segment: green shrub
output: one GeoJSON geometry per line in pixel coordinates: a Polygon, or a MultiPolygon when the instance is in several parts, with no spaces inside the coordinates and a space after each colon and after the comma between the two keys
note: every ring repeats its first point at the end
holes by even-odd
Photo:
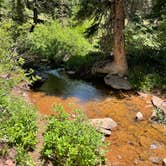
{"type": "Polygon", "coordinates": [[[52,161],[54,165],[62,166],[66,166],[70,165],[75,166],[91,166],[99,164],[102,161],[103,157],[103,152],[101,151],[101,147],[103,147],[102,139],[102,135],[101,134],[96,132],[96,131],[85,119],[85,117],[77,113],[76,114],[76,118],[71,118],[69,114],[67,114],[62,106],[56,106],[57,114],[56,116],[51,116],[49,119],[48,123],[47,128],[44,134],[44,146],[42,152],[43,156],[48,159],[52,161]]]}
{"type": "Polygon", "coordinates": [[[85,56],[74,56],[69,59],[65,64],[65,68],[72,70],[78,71],[81,72],[79,71],[84,71],[84,72],[88,70],[91,70],[92,66],[97,62],[103,60],[104,60],[105,56],[100,52],[92,52],[90,53],[85,56]]]}
{"type": "Polygon", "coordinates": [[[164,18],[160,21],[159,28],[159,35],[158,35],[160,43],[161,43],[162,49],[166,50],[166,17],[162,17],[164,18]]]}
{"type": "Polygon", "coordinates": [[[24,74],[24,69],[23,71],[20,67],[24,62],[24,60],[18,56],[17,52],[15,51],[12,37],[11,28],[13,26],[13,22],[9,19],[10,20],[6,20],[0,23],[0,76],[3,75],[8,75],[11,77],[8,79],[0,79],[0,88],[3,89],[9,90],[10,87],[17,85],[20,81],[24,80],[25,81],[29,81],[27,80],[24,74]],[[17,75],[17,79],[16,77],[17,75]]]}
{"type": "Polygon", "coordinates": [[[44,58],[47,58],[53,60],[61,59],[66,60],[72,56],[82,56],[86,55],[89,51],[93,50],[93,48],[89,42],[79,33],[75,30],[71,28],[67,27],[63,27],[56,21],[54,22],[45,24],[45,25],[42,24],[37,26],[34,31],[34,32],[29,35],[28,39],[26,44],[29,49],[31,54],[36,54],[44,58]]]}
{"type": "Polygon", "coordinates": [[[158,39],[158,33],[159,33],[156,29],[156,24],[151,23],[149,20],[143,20],[143,18],[138,16],[140,18],[135,22],[129,23],[126,27],[125,29],[126,45],[128,53],[133,52],[137,52],[143,50],[149,49],[156,50],[156,49],[159,50],[160,48],[160,42],[158,39]]]}
{"type": "Polygon", "coordinates": [[[154,73],[146,73],[136,69],[137,70],[131,70],[129,74],[129,79],[133,86],[137,89],[144,91],[150,91],[154,89],[158,89],[165,90],[166,88],[166,78],[159,75],[160,74],[154,73]]]}
{"type": "Polygon", "coordinates": [[[20,99],[14,98],[16,97],[11,97],[7,96],[7,94],[1,92],[0,97],[0,109],[1,107],[0,116],[0,124],[1,122],[0,129],[0,140],[5,140],[9,145],[14,146],[20,146],[28,150],[33,149],[36,143],[36,132],[37,130],[36,125],[36,121],[35,123],[36,117],[35,112],[33,108],[20,99]]]}
{"type": "Polygon", "coordinates": [[[17,165],[22,166],[36,166],[36,165],[31,158],[27,153],[23,147],[19,146],[16,148],[17,157],[16,155],[16,161],[17,165]]]}
{"type": "Polygon", "coordinates": [[[32,162],[28,156],[27,151],[34,149],[36,142],[36,134],[37,130],[36,121],[36,114],[33,108],[21,99],[14,97],[10,92],[12,88],[16,86],[22,81],[26,82],[29,79],[26,79],[24,72],[19,66],[23,63],[23,59],[18,57],[12,36],[13,35],[11,30],[14,23],[9,19],[4,21],[0,23],[0,125],[0,144],[4,145],[7,148],[1,152],[0,151],[0,156],[4,157],[5,152],[7,156],[8,147],[9,148],[16,150],[16,159],[17,165],[32,166],[32,162]]]}
{"type": "Polygon", "coordinates": [[[164,124],[162,125],[166,125],[166,117],[163,112],[162,114],[162,110],[158,109],[155,109],[154,111],[156,114],[156,116],[154,120],[158,122],[159,123],[164,124]]]}

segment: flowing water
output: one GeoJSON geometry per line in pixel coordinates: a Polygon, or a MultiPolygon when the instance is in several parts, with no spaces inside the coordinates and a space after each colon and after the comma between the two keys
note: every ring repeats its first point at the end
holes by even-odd
{"type": "Polygon", "coordinates": [[[70,111],[72,103],[73,108],[79,108],[90,118],[101,118],[110,117],[115,120],[118,124],[117,129],[113,131],[111,136],[106,139],[111,143],[108,148],[107,158],[109,166],[131,166],[135,165],[142,166],[149,166],[157,164],[162,165],[163,158],[166,158],[166,129],[162,126],[158,124],[154,124],[149,121],[149,118],[152,112],[152,106],[150,103],[150,96],[140,96],[132,94],[121,93],[117,92],[113,92],[110,88],[103,85],[90,82],[86,82],[81,80],[77,80],[71,79],[66,75],[62,72],[58,72],[57,70],[53,70],[48,72],[48,79],[39,89],[34,91],[30,91],[28,95],[30,100],[37,108],[41,114],[52,114],[51,109],[54,103],[58,104],[62,104],[67,111],[70,111]],[[140,122],[135,122],[135,116],[137,112],[142,112],[144,116],[144,120],[140,122]]]}

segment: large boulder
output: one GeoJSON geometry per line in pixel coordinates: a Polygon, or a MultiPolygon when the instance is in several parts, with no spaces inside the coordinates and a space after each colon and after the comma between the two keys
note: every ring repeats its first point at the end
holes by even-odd
{"type": "Polygon", "coordinates": [[[112,74],[116,74],[122,76],[126,75],[127,73],[127,68],[126,68],[123,66],[118,65],[113,62],[114,61],[108,60],[104,60],[106,61],[102,61],[95,64],[94,65],[92,68],[92,72],[93,74],[95,73],[99,73],[112,74]]]}
{"type": "Polygon", "coordinates": [[[131,90],[132,88],[132,86],[128,80],[123,77],[118,76],[120,75],[115,75],[109,74],[105,76],[104,79],[105,83],[115,89],[121,90],[119,89],[126,90],[131,90]]]}
{"type": "Polygon", "coordinates": [[[161,110],[164,114],[165,116],[166,114],[166,101],[163,100],[158,97],[154,96],[152,98],[152,104],[157,108],[161,110]]]}

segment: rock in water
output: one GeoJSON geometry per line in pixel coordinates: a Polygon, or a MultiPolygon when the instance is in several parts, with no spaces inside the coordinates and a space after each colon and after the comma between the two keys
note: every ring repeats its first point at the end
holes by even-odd
{"type": "Polygon", "coordinates": [[[105,76],[104,79],[104,80],[106,84],[111,86],[112,88],[120,90],[120,89],[125,90],[131,90],[132,88],[132,86],[127,79],[124,78],[117,75],[113,75],[109,74],[105,76]]]}
{"type": "Polygon", "coordinates": [[[116,126],[117,128],[117,124],[113,119],[109,118],[104,118],[100,119],[92,119],[90,120],[93,126],[98,127],[109,130],[113,130],[116,126]]]}
{"type": "Polygon", "coordinates": [[[144,120],[143,119],[143,114],[141,112],[137,112],[135,119],[138,121],[144,120]]]}
{"type": "Polygon", "coordinates": [[[113,130],[116,126],[117,128],[117,123],[113,120],[110,118],[105,118],[101,119],[91,119],[90,122],[96,129],[98,131],[106,135],[107,136],[111,135],[111,131],[109,130],[113,130]]]}
{"type": "Polygon", "coordinates": [[[152,98],[152,102],[155,107],[161,110],[164,114],[165,116],[166,114],[166,101],[163,100],[158,97],[154,96],[152,98]]]}

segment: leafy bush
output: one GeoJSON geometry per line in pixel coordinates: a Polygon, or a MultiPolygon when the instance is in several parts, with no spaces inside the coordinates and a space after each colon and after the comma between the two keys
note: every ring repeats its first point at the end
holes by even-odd
{"type": "Polygon", "coordinates": [[[166,89],[166,78],[159,75],[160,74],[155,73],[151,74],[153,73],[147,73],[137,70],[133,70],[131,71],[130,71],[129,75],[129,79],[133,86],[137,89],[144,91],[150,91],[154,89],[157,89],[158,88],[162,90],[166,89]]]}
{"type": "Polygon", "coordinates": [[[154,120],[158,122],[159,123],[164,124],[162,125],[166,125],[166,117],[162,111],[163,110],[157,109],[154,110],[154,111],[156,114],[156,116],[154,120]]]}
{"type": "Polygon", "coordinates": [[[36,133],[37,129],[36,124],[36,113],[32,107],[22,100],[13,96],[10,92],[13,87],[17,85],[22,81],[26,82],[29,79],[26,79],[24,72],[19,65],[23,63],[23,59],[18,57],[18,55],[15,49],[14,42],[12,38],[12,34],[11,29],[14,23],[10,19],[0,23],[0,125],[0,143],[5,145],[6,149],[1,155],[7,152],[7,148],[15,149],[17,154],[16,159],[17,165],[32,166],[32,162],[28,156],[27,151],[34,149],[36,142],[36,133]]]}
{"type": "Polygon", "coordinates": [[[8,95],[1,91],[0,96],[0,109],[1,107],[0,115],[1,119],[0,120],[1,125],[0,128],[0,140],[5,140],[9,145],[14,146],[20,146],[27,150],[32,149],[33,149],[36,143],[36,130],[37,132],[36,124],[35,120],[36,120],[34,109],[30,106],[20,99],[16,99],[15,97],[11,97],[7,96],[8,95]]]}
{"type": "Polygon", "coordinates": [[[11,77],[7,80],[0,79],[0,88],[4,89],[9,90],[10,87],[17,85],[20,81],[25,80],[23,81],[27,81],[29,80],[25,78],[24,72],[20,67],[21,64],[23,64],[24,60],[18,56],[17,52],[15,51],[12,37],[11,28],[13,26],[13,22],[9,19],[10,20],[6,20],[0,23],[0,76],[3,75],[8,75],[11,77]],[[17,79],[15,78],[17,75],[17,79]]]}
{"type": "Polygon", "coordinates": [[[162,17],[164,18],[160,21],[159,28],[159,35],[158,36],[161,43],[162,49],[165,49],[166,51],[166,17],[162,17]]]}
{"type": "Polygon", "coordinates": [[[130,81],[136,89],[142,90],[145,91],[150,91],[156,89],[165,90],[166,88],[166,71],[166,60],[165,51],[163,50],[158,51],[152,50],[143,50],[145,51],[134,52],[136,53],[128,56],[129,67],[130,65],[129,77],[130,81]]]}
{"type": "Polygon", "coordinates": [[[125,31],[126,39],[126,44],[128,53],[133,52],[131,53],[136,53],[134,52],[139,51],[149,49],[156,50],[160,49],[160,43],[158,39],[158,32],[156,29],[156,25],[151,23],[147,20],[143,20],[141,17],[140,20],[137,22],[129,23],[126,27],[125,31]]]}
{"type": "Polygon", "coordinates": [[[36,54],[42,57],[54,60],[61,59],[66,60],[72,56],[78,56],[76,55],[82,56],[86,55],[89,51],[93,50],[93,48],[89,42],[79,33],[75,30],[69,27],[62,27],[56,20],[55,22],[39,25],[35,28],[34,32],[29,35],[28,40],[26,44],[27,48],[29,48],[32,54],[36,54]]]}
{"type": "Polygon", "coordinates": [[[67,114],[62,106],[56,106],[55,108],[57,111],[56,116],[51,116],[48,123],[47,128],[44,134],[44,146],[42,152],[43,156],[48,159],[52,161],[54,165],[63,166],[71,165],[74,166],[90,166],[88,165],[94,166],[98,164],[102,161],[103,157],[103,152],[101,151],[101,147],[103,147],[102,139],[102,135],[101,134],[96,132],[96,131],[85,119],[85,117],[77,113],[76,114],[76,118],[71,118],[69,114],[67,114]]]}
{"type": "Polygon", "coordinates": [[[103,59],[107,56],[105,56],[100,52],[92,52],[90,53],[85,56],[74,56],[72,57],[66,62],[65,67],[66,68],[71,70],[80,71],[78,72],[82,71],[86,72],[87,70],[91,70],[92,66],[97,62],[103,60],[105,60],[103,59]]]}

